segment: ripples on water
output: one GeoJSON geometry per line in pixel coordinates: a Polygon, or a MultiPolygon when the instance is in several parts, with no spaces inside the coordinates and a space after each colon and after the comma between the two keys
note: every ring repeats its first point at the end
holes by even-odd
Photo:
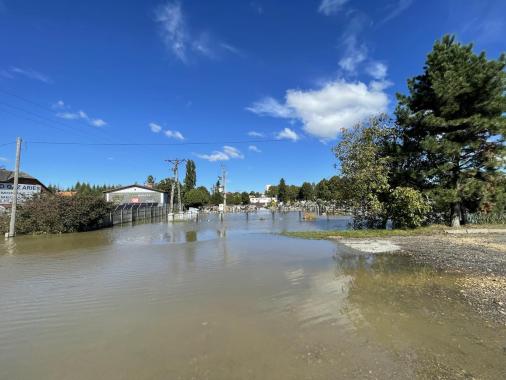
{"type": "Polygon", "coordinates": [[[204,379],[409,378],[458,377],[501,378],[504,373],[506,357],[502,351],[506,336],[504,329],[490,328],[457,299],[452,279],[413,265],[406,258],[387,255],[358,255],[336,243],[285,238],[271,233],[286,230],[347,228],[347,219],[321,219],[315,222],[299,222],[296,214],[266,215],[229,215],[223,224],[212,216],[197,223],[158,223],[127,226],[87,233],[56,236],[19,237],[0,246],[0,379],[204,379]]]}

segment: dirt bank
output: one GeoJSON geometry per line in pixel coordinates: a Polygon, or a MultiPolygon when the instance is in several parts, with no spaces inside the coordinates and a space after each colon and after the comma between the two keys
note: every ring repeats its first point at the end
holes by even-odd
{"type": "Polygon", "coordinates": [[[409,255],[416,262],[431,266],[446,273],[459,274],[456,281],[462,295],[470,305],[483,315],[485,319],[506,325],[506,234],[489,234],[488,235],[452,236],[439,235],[435,236],[425,236],[391,237],[389,241],[401,247],[402,252],[409,255]]]}

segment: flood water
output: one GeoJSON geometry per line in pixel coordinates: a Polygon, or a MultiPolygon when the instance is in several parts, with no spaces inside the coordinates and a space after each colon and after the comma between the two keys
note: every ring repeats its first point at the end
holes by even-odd
{"type": "Polygon", "coordinates": [[[296,213],[276,215],[273,221],[271,214],[228,215],[222,224],[214,215],[199,222],[138,224],[86,233],[55,236],[21,236],[12,241],[0,243],[0,379],[358,379],[506,378],[506,328],[488,325],[463,302],[453,284],[456,279],[413,264],[405,257],[388,254],[376,255],[359,254],[335,242],[294,239],[273,234],[282,230],[346,228],[347,219],[323,219],[312,222],[300,222],[296,213]]]}

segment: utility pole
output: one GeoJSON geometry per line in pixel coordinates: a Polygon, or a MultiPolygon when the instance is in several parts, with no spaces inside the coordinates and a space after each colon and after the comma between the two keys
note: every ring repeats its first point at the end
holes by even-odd
{"type": "Polygon", "coordinates": [[[181,212],[183,211],[182,206],[180,188],[179,178],[178,171],[179,164],[188,161],[185,159],[174,159],[164,160],[172,165],[172,169],[174,178],[171,187],[169,210],[170,213],[173,213],[174,209],[174,192],[176,186],[178,201],[178,211],[181,212]]]}
{"type": "Polygon", "coordinates": [[[224,210],[226,213],[226,208],[227,204],[226,199],[227,201],[226,184],[226,176],[227,174],[226,169],[224,165],[222,165],[221,170],[222,168],[222,172],[221,179],[223,183],[222,188],[223,186],[223,200],[224,210]]]}
{"type": "Polygon", "coordinates": [[[17,198],[19,177],[20,161],[21,149],[21,145],[22,141],[20,137],[17,137],[16,144],[16,156],[14,177],[13,190],[13,194],[11,206],[11,211],[9,231],[7,235],[9,238],[15,236],[15,224],[16,218],[17,198]]]}

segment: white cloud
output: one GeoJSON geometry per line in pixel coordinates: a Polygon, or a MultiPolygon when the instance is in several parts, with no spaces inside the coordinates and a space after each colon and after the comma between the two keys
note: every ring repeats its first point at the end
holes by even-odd
{"type": "Polygon", "coordinates": [[[381,24],[385,23],[391,20],[399,15],[411,6],[413,2],[413,0],[397,0],[395,4],[392,6],[390,11],[387,15],[380,23],[381,24]]]}
{"type": "Polygon", "coordinates": [[[52,82],[51,78],[37,71],[30,69],[24,69],[17,67],[14,66],[10,68],[10,72],[19,75],[23,76],[27,78],[39,81],[47,84],[51,84],[52,82]]]}
{"type": "Polygon", "coordinates": [[[154,133],[159,133],[162,129],[163,128],[159,125],[153,122],[152,122],[150,123],[149,124],[150,130],[154,133]]]}
{"type": "Polygon", "coordinates": [[[60,112],[55,115],[58,117],[64,119],[71,120],[75,120],[80,119],[80,115],[78,113],[68,112],[60,112]]]}
{"type": "MultiPolygon", "coordinates": [[[[348,82],[343,79],[328,82],[318,89],[305,91],[301,90],[287,90],[284,104],[279,105],[288,109],[295,119],[302,123],[305,132],[322,139],[335,139],[342,129],[347,129],[368,117],[387,111],[388,97],[382,90],[390,83],[386,81],[374,81],[367,85],[362,82],[348,82]]],[[[293,136],[291,129],[285,128],[283,136],[293,136]]],[[[275,113],[261,113],[267,115],[275,117],[285,117],[275,113]]]]}
{"type": "Polygon", "coordinates": [[[81,110],[75,112],[71,111],[69,106],[65,105],[65,104],[61,99],[52,105],[53,109],[66,110],[66,111],[56,113],[57,117],[68,120],[84,120],[90,125],[94,127],[102,127],[107,125],[107,122],[100,118],[90,118],[87,113],[81,110]]]}
{"type": "Polygon", "coordinates": [[[9,161],[7,158],[3,157],[0,156],[0,161],[5,162],[9,161]]]}
{"type": "Polygon", "coordinates": [[[227,53],[231,53],[241,56],[242,54],[240,50],[231,44],[220,41],[216,38],[208,31],[198,31],[192,30],[188,25],[185,14],[179,1],[169,1],[158,7],[154,13],[154,20],[158,24],[162,40],[169,51],[179,60],[184,63],[188,62],[193,54],[204,56],[208,58],[215,59],[219,58],[220,54],[227,53]]]}
{"type": "Polygon", "coordinates": [[[247,110],[259,115],[267,115],[275,117],[284,118],[292,118],[293,114],[291,110],[287,107],[271,97],[266,97],[254,103],[254,104],[249,107],[246,107],[247,110]]]}
{"type": "Polygon", "coordinates": [[[339,62],[339,66],[349,74],[355,74],[357,66],[365,61],[368,54],[368,50],[366,44],[359,42],[359,36],[362,32],[365,26],[369,21],[368,17],[361,13],[354,13],[349,21],[341,39],[341,44],[344,49],[344,53],[339,62]]]}
{"type": "Polygon", "coordinates": [[[51,106],[53,107],[51,108],[56,109],[65,109],[65,103],[61,100],[59,100],[51,106]]]}
{"type": "MultiPolygon", "coordinates": [[[[261,138],[265,136],[263,133],[258,132],[254,131],[250,131],[249,133],[248,131],[248,136],[252,137],[256,137],[261,138]]],[[[254,112],[253,110],[252,112],[254,112]]]]}
{"type": "Polygon", "coordinates": [[[243,159],[244,157],[244,156],[237,148],[230,146],[224,146],[223,149],[224,153],[226,154],[231,158],[236,158],[243,159]]]}
{"type": "Polygon", "coordinates": [[[187,45],[189,38],[180,2],[175,2],[173,3],[169,2],[164,5],[159,7],[155,12],[155,21],[159,24],[162,37],[164,43],[172,52],[175,56],[183,62],[187,60],[187,45]]]}
{"type": "Polygon", "coordinates": [[[229,156],[224,153],[225,152],[217,151],[212,152],[214,153],[208,154],[196,154],[197,157],[207,160],[211,162],[220,161],[224,161],[229,160],[229,156]]]}
{"type": "Polygon", "coordinates": [[[329,15],[338,13],[341,9],[344,4],[348,2],[348,0],[322,0],[318,9],[319,12],[323,14],[328,16],[329,15]]]}
{"type": "Polygon", "coordinates": [[[289,128],[284,128],[283,130],[279,132],[276,136],[276,138],[281,139],[286,139],[291,140],[295,142],[296,141],[300,138],[295,131],[294,131],[289,128]]]}
{"type": "Polygon", "coordinates": [[[172,130],[165,130],[164,133],[167,137],[172,138],[179,140],[184,140],[184,136],[178,131],[172,130]]]}
{"type": "Polygon", "coordinates": [[[102,127],[107,125],[107,124],[104,120],[100,119],[90,119],[90,124],[93,126],[98,127],[102,127]]]}
{"type": "Polygon", "coordinates": [[[214,151],[209,154],[203,154],[193,153],[199,158],[207,160],[211,162],[220,161],[225,161],[236,158],[237,159],[243,159],[244,155],[236,148],[231,146],[223,146],[223,151],[214,151]]]}
{"type": "Polygon", "coordinates": [[[261,153],[261,151],[257,146],[253,145],[249,145],[248,149],[253,152],[260,153],[261,153]]]}
{"type": "Polygon", "coordinates": [[[387,75],[388,67],[384,64],[380,62],[371,62],[367,68],[366,71],[367,69],[368,74],[372,76],[374,79],[379,80],[383,80],[387,75]]]}

